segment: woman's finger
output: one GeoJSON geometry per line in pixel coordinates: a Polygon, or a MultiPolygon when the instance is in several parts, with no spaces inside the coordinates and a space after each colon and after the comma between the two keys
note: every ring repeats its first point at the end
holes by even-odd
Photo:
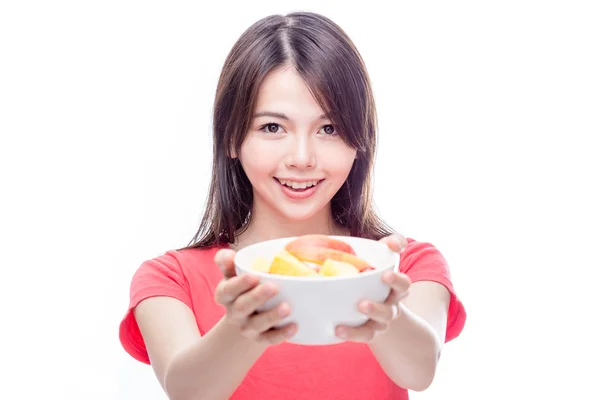
{"type": "Polygon", "coordinates": [[[270,329],[290,314],[290,306],[286,303],[282,303],[273,309],[250,316],[245,324],[241,328],[242,332],[245,336],[253,338],[270,329]]]}
{"type": "Polygon", "coordinates": [[[358,307],[360,312],[361,312],[370,318],[380,323],[387,324],[392,321],[392,319],[396,317],[398,308],[394,309],[394,304],[375,303],[367,300],[361,302],[358,307]]]}
{"type": "Polygon", "coordinates": [[[346,340],[361,342],[368,342],[372,340],[378,332],[383,331],[387,328],[387,324],[377,321],[373,320],[369,320],[364,324],[358,327],[340,326],[336,327],[336,336],[346,340]]]}
{"type": "Polygon", "coordinates": [[[221,249],[215,253],[214,262],[218,265],[222,272],[225,279],[229,279],[236,276],[235,266],[234,261],[235,255],[235,251],[231,249],[221,249]]]}
{"type": "Polygon", "coordinates": [[[402,298],[407,297],[411,282],[410,278],[406,274],[399,273],[392,271],[386,271],[382,277],[383,281],[388,285],[402,298]]]}
{"type": "Polygon", "coordinates": [[[387,298],[384,303],[387,306],[392,306],[396,305],[397,306],[404,298],[408,296],[408,292],[403,293],[405,294],[400,294],[400,293],[394,290],[392,290],[387,298]]]}
{"type": "Polygon", "coordinates": [[[294,322],[280,328],[273,328],[266,331],[260,334],[257,339],[260,342],[267,343],[271,345],[279,344],[292,337],[297,331],[297,326],[294,322]]]}
{"type": "Polygon", "coordinates": [[[380,241],[388,245],[391,250],[397,252],[402,253],[406,247],[408,243],[405,237],[399,234],[394,234],[381,239],[380,241]]]}
{"type": "Polygon", "coordinates": [[[217,286],[215,292],[215,301],[219,304],[226,306],[235,300],[240,295],[257,286],[259,282],[258,278],[251,275],[243,275],[245,276],[234,277],[226,280],[222,280],[217,286]]]}
{"type": "Polygon", "coordinates": [[[229,307],[230,317],[240,322],[256,311],[256,309],[263,305],[278,292],[277,287],[269,282],[255,287],[249,291],[240,295],[229,307]]]}

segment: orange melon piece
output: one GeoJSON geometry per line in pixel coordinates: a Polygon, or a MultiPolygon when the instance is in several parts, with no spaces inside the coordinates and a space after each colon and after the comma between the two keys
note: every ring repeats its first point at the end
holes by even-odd
{"type": "Polygon", "coordinates": [[[355,256],[356,254],[352,246],[341,240],[330,237],[326,235],[318,234],[307,234],[297,238],[288,243],[285,247],[286,250],[293,254],[297,250],[301,250],[307,247],[319,247],[332,249],[347,253],[355,256]]]}
{"type": "Polygon", "coordinates": [[[329,248],[310,246],[305,247],[299,247],[291,249],[289,252],[300,261],[304,261],[322,265],[326,259],[330,259],[351,264],[360,271],[367,269],[371,267],[365,260],[356,256],[339,250],[329,248]]]}

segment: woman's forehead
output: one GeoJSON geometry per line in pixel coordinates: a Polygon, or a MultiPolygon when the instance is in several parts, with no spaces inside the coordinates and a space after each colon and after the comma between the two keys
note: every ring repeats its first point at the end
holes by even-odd
{"type": "Polygon", "coordinates": [[[255,110],[253,117],[257,118],[262,117],[267,117],[291,120],[303,119],[318,120],[327,118],[326,114],[314,97],[309,87],[306,83],[293,67],[277,68],[270,72],[264,79],[259,87],[255,110]]]}

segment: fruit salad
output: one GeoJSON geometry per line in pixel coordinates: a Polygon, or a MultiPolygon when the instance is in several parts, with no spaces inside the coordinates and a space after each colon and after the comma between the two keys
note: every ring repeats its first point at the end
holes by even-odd
{"type": "Polygon", "coordinates": [[[375,269],[369,263],[357,256],[353,248],[345,242],[325,235],[303,235],[291,241],[269,261],[263,257],[256,258],[251,266],[251,270],[274,274],[292,276],[321,276],[325,277],[354,275],[375,269]]]}

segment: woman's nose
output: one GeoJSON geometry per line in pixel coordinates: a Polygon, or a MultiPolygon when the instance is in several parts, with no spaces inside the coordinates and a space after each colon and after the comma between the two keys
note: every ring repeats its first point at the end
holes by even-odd
{"type": "Polygon", "coordinates": [[[290,141],[286,162],[286,166],[289,168],[305,169],[310,168],[314,168],[316,161],[315,147],[313,141],[306,135],[298,134],[294,136],[294,140],[290,141]]]}

